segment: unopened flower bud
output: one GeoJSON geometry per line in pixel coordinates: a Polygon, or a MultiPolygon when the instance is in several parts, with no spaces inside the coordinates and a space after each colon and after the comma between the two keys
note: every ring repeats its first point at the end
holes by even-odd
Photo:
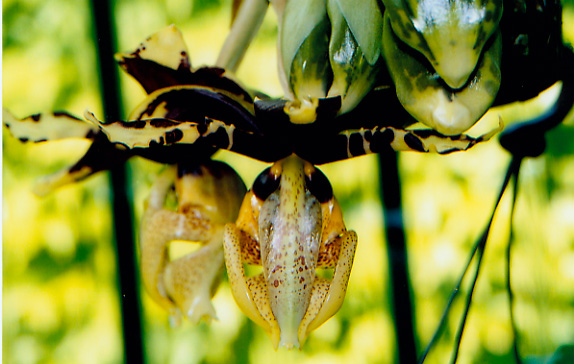
{"type": "Polygon", "coordinates": [[[382,15],[375,1],[367,1],[358,3],[346,0],[328,0],[328,13],[331,24],[331,31],[329,51],[329,59],[333,74],[333,82],[329,90],[328,96],[335,96],[339,95],[343,98],[340,113],[344,113],[353,109],[372,88],[376,81],[379,71],[384,65],[381,60],[380,53],[380,40],[382,25],[382,15]]]}
{"type": "Polygon", "coordinates": [[[280,36],[280,66],[286,95],[298,100],[341,96],[342,102],[340,114],[352,110],[372,88],[376,81],[379,70],[383,67],[381,59],[380,42],[382,27],[382,14],[376,0],[357,2],[347,0],[288,0],[281,15],[280,36]]]}
{"type": "Polygon", "coordinates": [[[332,75],[329,63],[329,40],[330,26],[324,0],[289,0],[286,5],[280,27],[280,56],[286,79],[286,93],[292,94],[294,98],[299,99],[307,97],[318,98],[325,98],[332,81],[332,75]]]}

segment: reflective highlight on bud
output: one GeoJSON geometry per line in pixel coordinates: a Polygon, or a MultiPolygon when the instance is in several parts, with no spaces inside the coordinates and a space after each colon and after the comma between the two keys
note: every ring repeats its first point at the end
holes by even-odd
{"type": "Polygon", "coordinates": [[[367,45],[379,45],[380,31],[382,24],[378,24],[382,18],[375,3],[375,9],[365,13],[366,17],[372,16],[373,26],[365,29],[357,25],[355,32],[351,27],[352,25],[344,15],[341,7],[344,3],[349,9],[348,1],[329,0],[328,5],[328,12],[331,23],[331,35],[329,51],[329,59],[334,77],[328,96],[342,96],[342,102],[341,113],[345,113],[353,109],[372,88],[376,81],[378,75],[384,64],[381,60],[379,47],[375,47],[370,56],[365,53],[366,48],[359,45],[358,39],[362,38],[367,45]]]}

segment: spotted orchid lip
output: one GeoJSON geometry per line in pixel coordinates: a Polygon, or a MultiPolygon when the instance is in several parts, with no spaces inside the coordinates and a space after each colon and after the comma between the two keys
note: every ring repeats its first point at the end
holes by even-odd
{"type": "Polygon", "coordinates": [[[267,285],[270,306],[280,329],[280,340],[279,345],[287,347],[299,347],[298,332],[311,300],[311,295],[316,275],[315,271],[318,257],[322,225],[322,213],[318,200],[306,191],[302,160],[295,157],[289,157],[282,164],[280,188],[269,196],[263,204],[259,217],[259,231],[263,270],[267,285]]]}
{"type": "Polygon", "coordinates": [[[246,195],[236,224],[227,224],[224,241],[225,259],[233,295],[238,305],[254,322],[263,327],[270,337],[276,350],[279,346],[288,348],[301,347],[310,333],[337,312],[344,299],[357,241],[356,233],[346,230],[342,219],[342,215],[326,176],[312,165],[292,154],[263,171],[254,183],[254,188],[246,195]],[[263,273],[255,276],[246,276],[245,263],[263,266],[263,273]],[[333,269],[333,277],[329,279],[319,277],[316,269],[333,269]]]}

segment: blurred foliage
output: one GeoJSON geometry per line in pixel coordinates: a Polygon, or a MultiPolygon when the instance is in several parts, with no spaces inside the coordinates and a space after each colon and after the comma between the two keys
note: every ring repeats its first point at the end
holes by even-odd
{"type": "MultiPolygon", "coordinates": [[[[109,208],[110,191],[104,173],[40,199],[31,194],[32,181],[75,161],[88,148],[84,142],[66,141],[37,145],[21,144],[3,131],[3,361],[9,363],[118,363],[121,357],[120,325],[109,208]]],[[[330,179],[344,211],[347,226],[358,233],[360,241],[345,303],[340,312],[312,335],[301,352],[274,352],[267,337],[237,309],[225,281],[214,300],[220,320],[195,327],[185,322],[179,329],[168,328],[167,315],[144,295],[144,332],[149,363],[348,363],[393,363],[395,348],[392,317],[389,311],[389,290],[376,157],[368,156],[320,167],[330,179]]],[[[574,325],[574,122],[570,121],[548,134],[548,153],[524,164],[515,222],[516,236],[512,259],[512,274],[521,352],[531,363],[564,363],[573,357],[574,325]]],[[[509,157],[495,141],[449,157],[403,153],[400,157],[411,274],[420,347],[430,340],[455,281],[462,271],[468,252],[491,212],[509,157]]],[[[98,97],[97,68],[87,0],[4,0],[3,4],[3,105],[19,116],[50,110],[66,110],[81,116],[86,107],[101,115],[101,103],[98,97]]],[[[172,22],[182,30],[195,66],[214,62],[230,25],[230,0],[125,0],[116,2],[119,50],[132,50],[144,38],[172,22]]],[[[507,242],[510,196],[506,196],[497,217],[463,341],[460,363],[511,363],[513,336],[508,317],[508,298],[505,288],[505,251],[507,242]]],[[[282,95],[276,75],[276,18],[270,11],[237,76],[246,84],[275,96],[282,95]]],[[[499,114],[508,124],[541,112],[557,93],[553,89],[533,102],[491,111],[474,129],[477,134],[497,123],[499,114]]],[[[130,162],[137,217],[141,215],[143,201],[161,165],[138,159],[130,162]]],[[[265,164],[222,151],[216,156],[234,166],[249,185],[265,164]]],[[[440,343],[428,359],[428,363],[447,362],[461,304],[458,304],[440,343]]],[[[143,100],[144,92],[128,76],[121,77],[127,111],[143,100]]],[[[564,13],[565,36],[574,43],[574,4],[570,0],[564,13]]]]}

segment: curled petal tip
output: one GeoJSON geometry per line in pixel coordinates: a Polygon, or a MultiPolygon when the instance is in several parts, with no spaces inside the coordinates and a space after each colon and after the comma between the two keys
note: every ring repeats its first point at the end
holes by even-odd
{"type": "Polygon", "coordinates": [[[84,113],[84,116],[85,120],[99,127],[100,127],[100,121],[96,118],[94,113],[93,113],[87,109],[86,109],[84,113]]]}
{"type": "Polygon", "coordinates": [[[217,317],[215,309],[212,304],[209,296],[200,295],[194,298],[188,307],[186,315],[189,321],[195,324],[199,324],[203,319],[206,323],[210,323],[213,319],[217,320],[217,317]]]}
{"type": "Polygon", "coordinates": [[[483,141],[487,141],[489,140],[495,135],[501,132],[505,127],[505,125],[501,116],[499,116],[499,122],[498,127],[495,128],[489,132],[485,134],[480,137],[483,141]]]}
{"type": "Polygon", "coordinates": [[[278,326],[274,326],[274,327],[268,330],[266,330],[271,340],[274,350],[277,351],[279,347],[280,339],[280,330],[278,326]]]}
{"type": "Polygon", "coordinates": [[[302,98],[304,99],[293,101],[288,101],[285,105],[284,109],[285,113],[289,115],[290,121],[295,124],[307,124],[312,123],[316,120],[317,116],[317,109],[319,102],[317,98],[302,98]]]}
{"type": "Polygon", "coordinates": [[[123,62],[125,58],[127,55],[124,53],[119,52],[114,54],[114,59],[119,63],[123,62]]]}

